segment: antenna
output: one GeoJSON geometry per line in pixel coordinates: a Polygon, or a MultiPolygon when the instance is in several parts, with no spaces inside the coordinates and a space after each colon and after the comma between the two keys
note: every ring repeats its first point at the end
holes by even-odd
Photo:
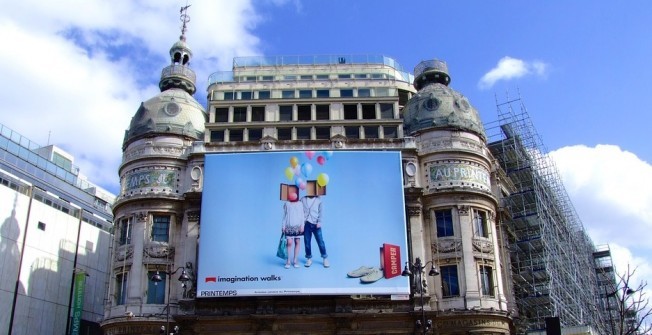
{"type": "Polygon", "coordinates": [[[192,5],[188,5],[186,0],[186,6],[181,7],[180,12],[180,19],[182,23],[180,40],[186,41],[185,40],[185,34],[187,27],[187,23],[190,22],[190,18],[187,14],[187,9],[192,5]]]}

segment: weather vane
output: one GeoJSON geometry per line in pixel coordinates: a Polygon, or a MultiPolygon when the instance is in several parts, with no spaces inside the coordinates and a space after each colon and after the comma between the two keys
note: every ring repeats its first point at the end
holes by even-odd
{"type": "Polygon", "coordinates": [[[180,38],[185,41],[185,33],[187,28],[187,24],[190,20],[189,14],[188,16],[187,13],[187,9],[192,5],[188,5],[186,0],[186,6],[181,7],[180,12],[180,19],[182,23],[181,32],[181,36],[180,38]]]}

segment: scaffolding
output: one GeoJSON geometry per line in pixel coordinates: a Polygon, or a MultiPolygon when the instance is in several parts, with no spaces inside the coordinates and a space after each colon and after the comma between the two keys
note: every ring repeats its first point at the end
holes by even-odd
{"type": "Polygon", "coordinates": [[[514,320],[518,333],[523,334],[545,329],[545,319],[549,317],[559,317],[562,328],[569,327],[588,326],[591,334],[609,334],[607,314],[603,312],[604,287],[600,287],[596,270],[599,257],[595,257],[596,248],[586,232],[569,198],[554,164],[535,129],[520,97],[501,103],[497,102],[499,120],[487,126],[490,150],[514,186],[513,191],[502,199],[502,205],[509,216],[504,223],[508,247],[510,253],[514,292],[518,316],[514,320]]]}

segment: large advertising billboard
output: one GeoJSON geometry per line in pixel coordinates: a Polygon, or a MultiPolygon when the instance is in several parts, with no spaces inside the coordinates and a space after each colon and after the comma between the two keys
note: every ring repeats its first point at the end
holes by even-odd
{"type": "Polygon", "coordinates": [[[407,256],[407,242],[400,152],[378,151],[297,151],[223,154],[209,154],[205,156],[205,169],[201,211],[197,294],[198,298],[242,296],[373,294],[386,295],[409,295],[409,279],[400,275],[407,256]]]}

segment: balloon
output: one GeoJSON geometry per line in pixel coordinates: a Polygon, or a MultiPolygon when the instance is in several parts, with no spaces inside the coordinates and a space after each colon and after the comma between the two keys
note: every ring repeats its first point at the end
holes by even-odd
{"type": "Polygon", "coordinates": [[[318,164],[323,165],[324,165],[325,161],[325,158],[322,156],[318,156],[317,159],[318,164]]]}
{"type": "Polygon", "coordinates": [[[306,158],[307,156],[310,161],[313,157],[314,157],[315,153],[314,151],[307,151],[305,152],[306,158]]]}
{"type": "Polygon", "coordinates": [[[289,190],[288,195],[288,200],[292,201],[296,201],[298,197],[297,193],[293,190],[289,190]]]}
{"type": "Polygon", "coordinates": [[[327,174],[323,173],[322,173],[318,175],[317,179],[317,183],[318,185],[323,187],[327,185],[329,181],[329,178],[327,174]]]}
{"type": "Polygon", "coordinates": [[[309,163],[303,163],[301,166],[301,172],[303,177],[308,178],[313,169],[311,164],[309,163]]]}
{"type": "Polygon", "coordinates": [[[292,170],[295,176],[300,177],[301,175],[301,167],[297,165],[298,166],[295,166],[292,170]]]}
{"type": "Polygon", "coordinates": [[[324,150],[323,155],[327,160],[331,158],[333,154],[333,151],[325,151],[324,150]]]}
{"type": "Polygon", "coordinates": [[[296,167],[298,164],[298,158],[293,156],[290,160],[290,164],[292,168],[296,167]]]}
{"type": "Polygon", "coordinates": [[[294,177],[294,172],[292,168],[288,167],[285,170],[285,174],[286,178],[290,181],[292,181],[294,177]]]}
{"type": "Polygon", "coordinates": [[[306,183],[303,179],[297,178],[296,185],[299,189],[304,190],[306,189],[306,183]]]}

